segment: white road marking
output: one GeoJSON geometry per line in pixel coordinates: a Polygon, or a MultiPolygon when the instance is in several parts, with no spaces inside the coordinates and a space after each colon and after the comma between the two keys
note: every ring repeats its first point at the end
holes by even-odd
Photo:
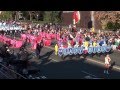
{"type": "Polygon", "coordinates": [[[89,75],[94,77],[98,77],[97,76],[92,74],[85,71],[81,71],[81,72],[89,75]]]}
{"type": "MultiPolygon", "coordinates": [[[[104,66],[104,63],[99,61],[94,60],[87,58],[87,60],[92,61],[92,62],[100,64],[104,66]]],[[[120,70],[120,67],[118,66],[113,66],[113,70],[114,69],[120,70]]]]}
{"type": "Polygon", "coordinates": [[[50,58],[52,61],[59,62],[59,60],[57,60],[50,58]]]}

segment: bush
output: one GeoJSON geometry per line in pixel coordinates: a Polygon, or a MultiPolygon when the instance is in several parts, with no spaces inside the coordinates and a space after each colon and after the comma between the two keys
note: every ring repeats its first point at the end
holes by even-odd
{"type": "Polygon", "coordinates": [[[120,29],[120,23],[116,22],[115,23],[111,22],[108,22],[106,28],[107,29],[115,31],[118,29],[120,29]]]}
{"type": "Polygon", "coordinates": [[[62,22],[61,13],[60,11],[45,11],[44,17],[44,21],[46,21],[48,23],[52,22],[53,23],[61,23],[62,22]]]}
{"type": "Polygon", "coordinates": [[[110,22],[108,22],[106,28],[107,29],[114,29],[114,23],[110,22]]]}
{"type": "Polygon", "coordinates": [[[0,16],[0,19],[5,20],[12,19],[12,12],[10,11],[3,11],[0,16]]]}

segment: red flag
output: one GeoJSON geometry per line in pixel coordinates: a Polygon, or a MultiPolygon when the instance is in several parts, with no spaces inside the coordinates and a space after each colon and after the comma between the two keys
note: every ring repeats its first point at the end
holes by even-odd
{"type": "Polygon", "coordinates": [[[73,14],[73,24],[75,24],[79,22],[80,20],[80,12],[78,11],[74,11],[73,14]]]}

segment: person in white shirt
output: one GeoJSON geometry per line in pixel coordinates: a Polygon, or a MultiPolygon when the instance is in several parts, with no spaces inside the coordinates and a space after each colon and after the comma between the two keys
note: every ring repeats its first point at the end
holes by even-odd
{"type": "Polygon", "coordinates": [[[74,48],[75,48],[79,47],[79,43],[77,41],[75,45],[74,44],[74,48]]]}
{"type": "Polygon", "coordinates": [[[108,70],[109,70],[111,59],[109,55],[107,54],[105,58],[105,66],[106,70],[104,70],[104,73],[109,74],[108,70]]]}
{"type": "Polygon", "coordinates": [[[71,48],[72,47],[70,41],[68,41],[67,45],[68,43],[68,48],[71,48]]]}
{"type": "Polygon", "coordinates": [[[107,46],[106,42],[105,40],[102,46],[107,46]]]}

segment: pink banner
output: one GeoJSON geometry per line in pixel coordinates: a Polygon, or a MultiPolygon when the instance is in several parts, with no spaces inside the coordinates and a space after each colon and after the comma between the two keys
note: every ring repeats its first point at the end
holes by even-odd
{"type": "Polygon", "coordinates": [[[44,45],[46,46],[50,46],[51,44],[51,40],[47,39],[44,40],[44,45]]]}
{"type": "Polygon", "coordinates": [[[25,35],[27,34],[21,34],[21,39],[24,40],[25,40],[27,36],[25,35]]]}
{"type": "Polygon", "coordinates": [[[46,37],[47,39],[51,39],[51,35],[47,33],[46,32],[46,37]]]}
{"type": "Polygon", "coordinates": [[[57,40],[61,39],[60,38],[60,34],[57,34],[57,40]]]}
{"type": "Polygon", "coordinates": [[[23,42],[21,41],[16,41],[15,44],[15,48],[20,48],[22,46],[23,42]]]}
{"type": "Polygon", "coordinates": [[[51,34],[51,38],[54,39],[56,38],[56,34],[51,34]]]}
{"type": "Polygon", "coordinates": [[[42,38],[43,37],[39,36],[36,38],[37,43],[41,42],[42,38]]]}
{"type": "Polygon", "coordinates": [[[11,47],[14,48],[16,47],[16,40],[11,40],[10,44],[11,42],[11,47]]]}
{"type": "Polygon", "coordinates": [[[44,39],[46,35],[46,34],[47,33],[43,32],[40,34],[44,39]]]}

